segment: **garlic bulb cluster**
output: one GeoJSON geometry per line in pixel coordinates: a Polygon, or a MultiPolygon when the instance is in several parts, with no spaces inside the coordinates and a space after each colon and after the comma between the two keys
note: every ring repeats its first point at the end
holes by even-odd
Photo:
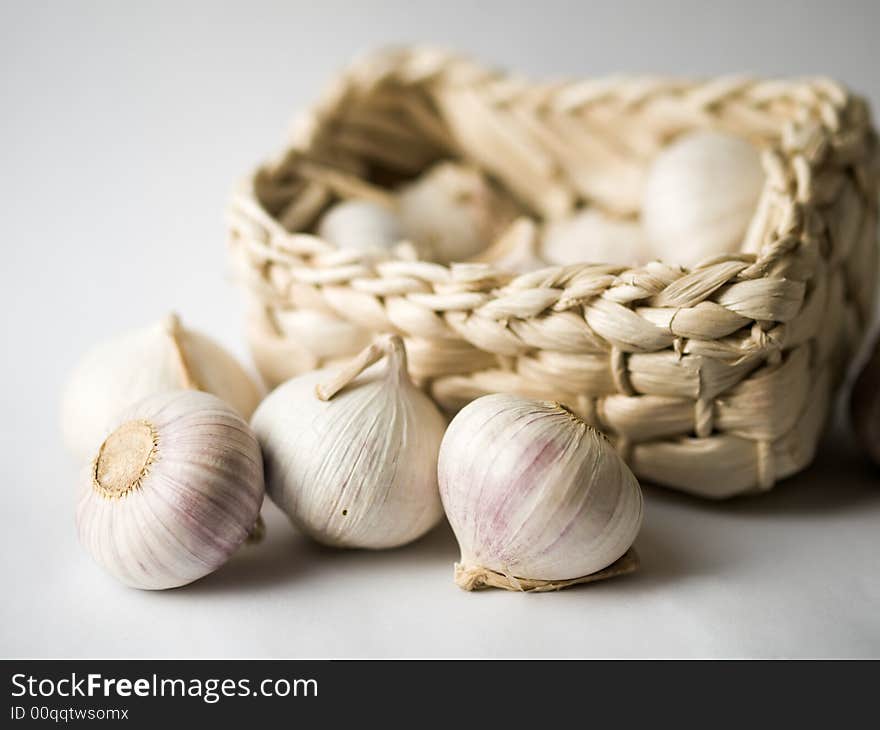
{"type": "Polygon", "coordinates": [[[850,402],[850,412],[853,428],[860,446],[875,465],[880,466],[880,340],[879,338],[870,357],[863,367],[853,387],[850,402]]]}
{"type": "Polygon", "coordinates": [[[403,188],[399,194],[399,216],[405,236],[430,251],[433,259],[440,263],[461,262],[472,258],[491,244],[495,238],[512,220],[511,211],[492,188],[487,179],[475,169],[457,163],[443,162],[436,165],[415,181],[403,188]]]}
{"type": "Polygon", "coordinates": [[[545,229],[541,250],[542,257],[553,264],[564,265],[583,263],[608,264],[634,267],[648,263],[652,258],[651,248],[639,222],[612,219],[597,209],[588,208],[568,218],[549,223],[545,229]]]}
{"type": "Polygon", "coordinates": [[[402,238],[400,223],[395,213],[382,205],[368,200],[351,199],[337,203],[328,210],[319,221],[317,233],[323,239],[339,248],[353,250],[380,257],[387,254],[402,238]]]}
{"type": "Polygon", "coordinates": [[[406,242],[415,256],[443,263],[467,261],[488,247],[513,219],[513,207],[495,192],[488,180],[476,169],[455,162],[442,162],[435,165],[414,181],[405,185],[392,197],[387,206],[370,200],[350,199],[334,204],[320,219],[316,231],[317,235],[338,248],[358,251],[376,258],[386,257],[406,242]]]}
{"type": "Polygon", "coordinates": [[[406,356],[402,340],[396,336],[382,337],[362,352],[348,367],[336,374],[323,370],[298,376],[273,391],[259,406],[251,422],[263,450],[268,495],[302,530],[324,544],[343,547],[390,548],[409,543],[424,534],[443,517],[437,484],[437,456],[446,421],[431,400],[411,383],[406,370],[406,356]]]}
{"type": "Polygon", "coordinates": [[[607,439],[559,404],[538,402],[503,393],[480,397],[461,410],[451,423],[441,445],[438,469],[442,502],[461,549],[461,561],[456,567],[456,582],[467,590],[487,583],[486,574],[492,573],[495,585],[520,590],[560,587],[577,582],[614,563],[625,554],[634,541],[642,522],[643,502],[638,482],[607,439]]]}
{"type": "Polygon", "coordinates": [[[62,430],[65,443],[72,454],[81,461],[88,459],[107,434],[117,415],[126,407],[154,393],[183,388],[194,388],[213,393],[224,400],[245,418],[249,418],[261,398],[261,390],[236,360],[215,341],[200,333],[184,328],[176,315],[171,315],[154,325],[133,331],[97,346],[85,355],[69,378],[62,401],[62,430]]]}
{"type": "Polygon", "coordinates": [[[117,426],[104,441],[80,485],[76,518],[80,541],[96,562],[126,585],[144,589],[165,589],[185,585],[217,569],[245,541],[258,519],[264,491],[262,462],[258,443],[245,421],[216,396],[192,390],[162,392],[140,401],[120,415],[117,426]]]}
{"type": "Polygon", "coordinates": [[[657,256],[666,263],[692,266],[711,256],[739,251],[761,195],[765,177],[758,149],[746,140],[719,132],[701,131],[685,135],[663,151],[654,162],[648,174],[643,195],[642,222],[657,256]]]}

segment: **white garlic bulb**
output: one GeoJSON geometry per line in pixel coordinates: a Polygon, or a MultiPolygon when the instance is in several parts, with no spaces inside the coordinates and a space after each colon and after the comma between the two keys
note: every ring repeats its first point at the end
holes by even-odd
{"type": "Polygon", "coordinates": [[[337,375],[325,370],[300,375],[277,388],[261,403],[251,422],[263,450],[268,495],[304,531],[322,543],[339,547],[390,548],[409,543],[424,534],[443,517],[437,486],[437,455],[446,421],[431,400],[412,384],[406,371],[406,355],[401,338],[388,335],[377,340],[337,375]],[[384,356],[387,362],[370,367],[384,356]]]}
{"type": "Polygon", "coordinates": [[[552,264],[565,265],[584,263],[617,265],[635,267],[648,263],[652,257],[651,246],[638,222],[613,219],[594,207],[577,212],[572,217],[552,222],[546,225],[541,250],[542,256],[552,264]]]}
{"type": "Polygon", "coordinates": [[[194,388],[216,394],[247,420],[262,397],[262,391],[231,354],[213,340],[198,332],[184,328],[176,315],[172,314],[152,326],[135,330],[97,346],[85,355],[69,378],[62,401],[62,429],[65,443],[72,454],[82,462],[91,457],[119,413],[126,407],[153,393],[183,388],[194,388]]]}
{"type": "Polygon", "coordinates": [[[118,425],[102,444],[80,485],[77,510],[77,527],[80,541],[96,562],[126,585],[144,589],[165,589],[185,585],[217,569],[241,545],[257,522],[264,492],[263,471],[259,445],[245,421],[215,395],[192,390],[160,392],[133,405],[119,416],[118,425]]]}
{"type": "Polygon", "coordinates": [[[560,404],[533,401],[505,393],[480,397],[460,411],[450,425],[442,442],[438,468],[441,499],[461,550],[461,561],[456,567],[456,582],[466,590],[488,584],[520,590],[558,587],[580,581],[621,559],[633,543],[642,522],[643,502],[638,482],[605,437],[560,404]]]}
{"type": "Polygon", "coordinates": [[[711,256],[739,251],[761,195],[765,177],[758,148],[746,140],[719,132],[701,131],[685,135],[663,151],[653,163],[645,184],[642,214],[643,225],[654,246],[654,253],[666,263],[692,266],[711,256]]]}
{"type": "Polygon", "coordinates": [[[487,247],[512,219],[511,211],[493,190],[487,180],[476,170],[457,163],[443,162],[434,166],[414,182],[404,187],[399,194],[399,216],[405,236],[430,251],[434,260],[441,263],[462,262],[471,258],[487,247]]]}
{"type": "Polygon", "coordinates": [[[386,255],[402,238],[400,224],[395,214],[384,206],[368,200],[350,199],[335,204],[320,219],[317,230],[317,235],[338,248],[353,250],[376,256],[386,255]]]}

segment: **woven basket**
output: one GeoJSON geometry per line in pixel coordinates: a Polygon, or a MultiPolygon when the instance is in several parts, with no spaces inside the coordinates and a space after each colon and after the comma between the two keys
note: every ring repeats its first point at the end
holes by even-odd
{"type": "Polygon", "coordinates": [[[250,295],[249,337],[257,365],[270,385],[355,352],[365,332],[396,331],[407,340],[411,373],[451,413],[482,393],[504,391],[563,402],[608,435],[640,478],[714,499],[767,488],[811,462],[837,385],[873,311],[878,249],[878,143],[865,102],[830,80],[768,81],[730,77],[701,82],[648,78],[614,78],[567,83],[535,83],[491,71],[465,59],[425,48],[381,52],[351,67],[296,127],[290,145],[276,161],[259,167],[233,196],[229,213],[233,269],[250,295]],[[515,277],[485,264],[440,265],[416,260],[407,248],[377,264],[336,248],[308,232],[319,214],[338,197],[384,197],[383,187],[413,177],[441,158],[465,159],[490,175],[537,219],[556,219],[584,202],[624,216],[638,211],[640,182],[653,155],[677,135],[701,127],[744,135],[762,146],[767,182],[744,249],[758,253],[717,256],[689,270],[656,262],[637,269],[594,264],[549,268],[515,277]],[[323,341],[285,330],[282,321],[289,310],[313,310],[333,315],[323,341]]]}

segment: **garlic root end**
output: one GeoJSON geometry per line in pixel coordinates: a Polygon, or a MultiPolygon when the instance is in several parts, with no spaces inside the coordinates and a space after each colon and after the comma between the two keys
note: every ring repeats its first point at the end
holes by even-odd
{"type": "Polygon", "coordinates": [[[261,514],[258,514],[257,518],[246,539],[245,540],[246,544],[251,545],[255,545],[261,543],[264,539],[266,535],[266,526],[261,514]]]}
{"type": "Polygon", "coordinates": [[[638,555],[634,548],[630,548],[623,556],[606,568],[588,575],[568,580],[542,580],[512,577],[480,566],[473,566],[456,563],[454,567],[454,581],[462,590],[471,591],[487,588],[497,588],[518,592],[542,592],[555,591],[575,585],[593,582],[634,572],[638,569],[640,563],[638,555]]]}

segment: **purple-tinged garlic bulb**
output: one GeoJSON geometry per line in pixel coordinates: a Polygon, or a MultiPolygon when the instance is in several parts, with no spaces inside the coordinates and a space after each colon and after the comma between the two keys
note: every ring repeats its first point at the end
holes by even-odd
{"type": "Polygon", "coordinates": [[[293,523],[316,540],[331,546],[378,549],[397,547],[417,539],[438,523],[443,513],[437,486],[437,456],[446,421],[431,400],[413,384],[407,373],[404,344],[399,336],[383,336],[363,351],[348,366],[339,371],[322,370],[295,377],[273,391],[256,410],[251,423],[264,452],[268,496],[287,514],[293,523]]]}
{"type": "Polygon", "coordinates": [[[165,589],[183,586],[214,571],[243,543],[257,524],[264,491],[263,470],[259,444],[246,422],[218,397],[194,390],[179,390],[152,395],[127,409],[101,446],[80,485],[76,518],[80,542],[98,564],[126,585],[143,589],[165,589]]]}
{"type": "Polygon", "coordinates": [[[874,463],[880,467],[880,339],[878,339],[871,356],[862,369],[852,389],[850,404],[851,420],[859,445],[874,463]]]}
{"type": "Polygon", "coordinates": [[[467,591],[486,584],[516,590],[540,590],[582,582],[621,559],[633,543],[642,523],[643,501],[639,483],[605,437],[560,404],[534,401],[507,394],[495,394],[478,398],[459,412],[449,426],[441,446],[438,469],[441,498],[462,554],[455,571],[456,583],[467,591]]]}

